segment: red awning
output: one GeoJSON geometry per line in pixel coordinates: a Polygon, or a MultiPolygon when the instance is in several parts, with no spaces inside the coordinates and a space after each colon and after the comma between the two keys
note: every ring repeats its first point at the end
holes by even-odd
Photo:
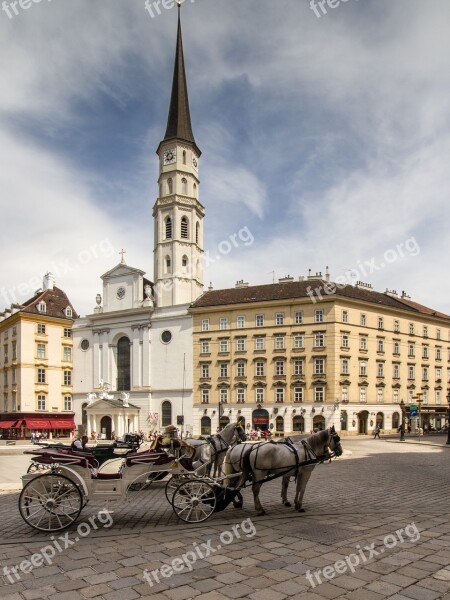
{"type": "Polygon", "coordinates": [[[38,430],[43,429],[52,429],[52,427],[49,420],[45,418],[26,418],[25,421],[24,419],[26,428],[30,429],[34,429],[38,430]]]}
{"type": "Polygon", "coordinates": [[[52,429],[68,429],[72,430],[76,429],[75,424],[73,418],[68,418],[66,419],[50,419],[50,424],[52,429]]]}
{"type": "Polygon", "coordinates": [[[0,421],[0,429],[8,429],[12,427],[17,421],[17,419],[13,421],[0,421]]]}

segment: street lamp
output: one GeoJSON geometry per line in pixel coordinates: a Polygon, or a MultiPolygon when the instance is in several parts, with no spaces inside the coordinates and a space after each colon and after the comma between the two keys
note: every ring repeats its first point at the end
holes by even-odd
{"type": "Polygon", "coordinates": [[[405,441],[405,418],[406,408],[404,402],[402,398],[400,405],[400,406],[402,413],[402,419],[400,431],[400,441],[405,441]]]}
{"type": "Polygon", "coordinates": [[[218,405],[218,423],[219,429],[220,431],[221,423],[221,418],[223,414],[223,403],[219,398],[218,405]]]}
{"type": "Polygon", "coordinates": [[[447,427],[448,427],[447,431],[448,433],[447,440],[446,444],[450,445],[450,389],[449,387],[447,397],[448,407],[447,422],[448,420],[447,427]]]}
{"type": "Polygon", "coordinates": [[[422,401],[423,401],[421,397],[423,394],[423,392],[418,392],[413,398],[415,401],[416,399],[419,407],[419,425],[418,429],[419,441],[420,443],[421,432],[420,434],[421,426],[421,405],[422,401]]]}

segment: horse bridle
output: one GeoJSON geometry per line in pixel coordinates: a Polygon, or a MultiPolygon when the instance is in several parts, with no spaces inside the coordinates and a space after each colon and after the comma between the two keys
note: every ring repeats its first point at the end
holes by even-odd
{"type": "MultiPolygon", "coordinates": [[[[232,443],[227,442],[220,433],[217,433],[216,436],[212,437],[211,438],[209,442],[212,446],[214,450],[216,456],[218,456],[223,453],[227,451],[232,445],[232,443]],[[220,448],[217,448],[215,442],[214,437],[218,438],[221,443],[221,444],[220,448]],[[222,447],[222,441],[225,446],[226,447],[222,447]]],[[[236,425],[235,429],[238,430],[243,428],[241,427],[236,425]]],[[[238,444],[242,441],[240,434],[239,435],[239,439],[238,444]]],[[[244,435],[245,437],[245,431],[243,431],[244,435]]]]}
{"type": "Polygon", "coordinates": [[[334,443],[334,450],[330,452],[327,453],[325,461],[329,459],[330,463],[332,459],[333,458],[341,456],[343,452],[340,443],[340,437],[336,431],[332,432],[330,432],[330,441],[327,445],[327,449],[333,439],[334,443]]]}
{"type": "Polygon", "coordinates": [[[342,449],[340,443],[340,437],[336,431],[330,433],[330,440],[327,442],[326,447],[327,451],[322,455],[317,455],[306,440],[302,440],[301,442],[305,449],[305,451],[309,456],[314,458],[319,463],[323,463],[327,461],[331,462],[332,458],[338,457],[342,455],[342,449]],[[334,443],[334,450],[330,452],[328,449],[330,444],[333,439],[334,443]]]}

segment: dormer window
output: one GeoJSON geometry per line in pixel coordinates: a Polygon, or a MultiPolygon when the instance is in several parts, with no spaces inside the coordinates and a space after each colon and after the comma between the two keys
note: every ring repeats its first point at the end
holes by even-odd
{"type": "Polygon", "coordinates": [[[37,310],[42,313],[45,313],[46,311],[46,303],[42,301],[37,305],[37,310]]]}
{"type": "Polygon", "coordinates": [[[71,307],[67,307],[65,310],[65,313],[66,317],[71,318],[73,316],[73,312],[71,307]]]}

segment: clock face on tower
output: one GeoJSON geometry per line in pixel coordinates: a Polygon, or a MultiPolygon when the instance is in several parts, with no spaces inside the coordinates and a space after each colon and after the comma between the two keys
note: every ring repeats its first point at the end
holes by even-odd
{"type": "Polygon", "coordinates": [[[196,168],[197,170],[198,166],[198,162],[196,158],[194,156],[192,161],[194,168],[196,168]]]}
{"type": "Polygon", "coordinates": [[[173,148],[171,149],[167,149],[164,153],[164,163],[165,165],[172,164],[176,161],[176,150],[177,149],[173,148]]]}

